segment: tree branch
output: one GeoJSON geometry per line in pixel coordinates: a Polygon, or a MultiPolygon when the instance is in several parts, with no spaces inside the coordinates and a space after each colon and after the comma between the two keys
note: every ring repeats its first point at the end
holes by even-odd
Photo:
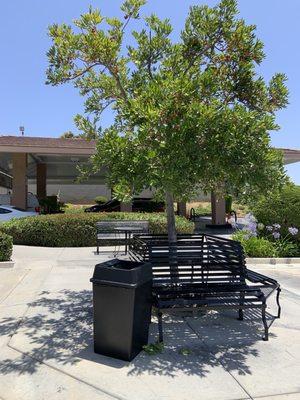
{"type": "Polygon", "coordinates": [[[152,40],[151,34],[151,30],[150,28],[149,35],[149,54],[147,62],[147,67],[150,78],[153,79],[153,75],[151,70],[152,58],[152,48],[151,44],[152,40]]]}
{"type": "Polygon", "coordinates": [[[118,73],[114,71],[112,67],[111,66],[107,66],[108,69],[110,73],[114,78],[116,82],[118,88],[120,92],[122,97],[129,106],[129,104],[128,96],[123,86],[118,73]]]}
{"type": "Polygon", "coordinates": [[[95,63],[90,65],[80,72],[69,77],[65,78],[62,79],[63,82],[67,82],[78,78],[82,76],[87,72],[93,68],[98,65],[102,65],[101,64],[97,62],[95,63]]]}

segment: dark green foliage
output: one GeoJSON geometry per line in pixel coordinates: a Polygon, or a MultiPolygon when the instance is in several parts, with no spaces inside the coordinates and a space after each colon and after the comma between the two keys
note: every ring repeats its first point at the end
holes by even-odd
{"type": "Polygon", "coordinates": [[[252,195],[266,193],[275,186],[280,186],[285,179],[281,153],[272,148],[269,131],[278,129],[275,119],[276,111],[286,106],[288,94],[285,74],[277,73],[267,83],[258,73],[258,67],[264,59],[263,43],[256,37],[256,28],[238,17],[237,0],[222,0],[216,6],[196,5],[191,7],[179,39],[175,43],[170,20],[160,20],[156,15],[142,16],[140,9],[146,0],[126,0],[121,7],[123,18],[106,18],[99,10],[91,8],[71,25],[53,25],[48,29],[52,44],[48,52],[49,66],[47,72],[48,83],[54,85],[64,84],[71,81],[85,99],[85,115],[76,116],[75,121],[78,128],[87,138],[98,137],[96,153],[92,158],[92,169],[94,173],[105,167],[108,172],[107,180],[120,200],[127,201],[145,188],[153,187],[166,198],[169,222],[169,239],[174,239],[174,222],[173,200],[188,200],[199,189],[224,193],[229,182],[232,190],[252,195]],[[114,124],[104,129],[101,125],[103,110],[112,109],[115,116],[114,124]],[[136,19],[132,33],[135,41],[129,45],[124,31],[132,19],[136,19]]]}
{"type": "MultiPolygon", "coordinates": [[[[96,244],[95,237],[96,235],[95,222],[106,219],[149,220],[150,232],[159,234],[167,232],[167,223],[166,216],[161,213],[153,213],[149,214],[143,213],[131,213],[115,212],[113,213],[86,213],[70,214],[44,215],[12,220],[1,225],[0,231],[10,234],[13,238],[15,244],[55,247],[76,247],[93,246],[96,244]]],[[[181,217],[176,217],[176,225],[178,233],[193,233],[194,228],[194,224],[181,217]]]]}
{"type": "Polygon", "coordinates": [[[279,257],[278,253],[275,246],[274,242],[271,242],[265,238],[251,237],[247,239],[243,236],[245,236],[244,232],[239,232],[233,235],[233,239],[240,241],[244,249],[245,253],[247,257],[279,257]]]}
{"type": "Polygon", "coordinates": [[[62,212],[64,207],[64,203],[58,201],[58,199],[56,195],[52,195],[54,196],[47,196],[46,198],[39,200],[39,201],[41,208],[41,213],[44,214],[53,214],[62,212]]]}
{"type": "Polygon", "coordinates": [[[288,240],[282,240],[278,239],[280,240],[275,240],[273,243],[278,257],[300,257],[300,243],[298,243],[288,240]]]}
{"type": "Polygon", "coordinates": [[[300,257],[300,247],[299,243],[293,242],[291,238],[286,238],[274,240],[271,240],[271,238],[263,237],[248,237],[247,233],[243,231],[239,231],[233,235],[233,239],[240,241],[244,249],[245,253],[247,257],[265,257],[269,258],[278,257],[300,257]]]}
{"type": "Polygon", "coordinates": [[[294,226],[300,229],[300,186],[292,185],[287,185],[279,192],[277,191],[263,198],[252,206],[252,210],[258,221],[263,223],[266,225],[270,225],[277,223],[286,228],[294,226]]]}
{"type": "Polygon", "coordinates": [[[231,195],[226,195],[225,198],[225,209],[227,214],[229,214],[232,210],[233,208],[232,207],[233,199],[231,195]]]}
{"type": "Polygon", "coordinates": [[[5,261],[9,261],[11,258],[13,247],[13,239],[11,236],[4,233],[0,232],[0,262],[5,261]]]}
{"type": "Polygon", "coordinates": [[[194,207],[194,209],[196,214],[199,215],[211,215],[211,205],[200,205],[196,207],[194,207]]]}
{"type": "Polygon", "coordinates": [[[103,196],[97,196],[94,200],[96,203],[100,205],[106,203],[108,201],[107,197],[103,196]]]}
{"type": "Polygon", "coordinates": [[[164,349],[164,343],[162,342],[157,342],[153,343],[143,346],[143,350],[144,350],[146,354],[150,355],[154,355],[162,353],[164,349]]]}

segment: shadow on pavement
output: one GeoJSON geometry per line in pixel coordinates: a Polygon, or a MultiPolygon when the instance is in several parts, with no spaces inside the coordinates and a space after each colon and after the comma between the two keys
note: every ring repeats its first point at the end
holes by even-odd
{"type": "MultiPolygon", "coordinates": [[[[241,374],[252,374],[246,360],[248,356],[260,356],[254,345],[261,340],[261,333],[257,328],[261,326],[260,315],[252,315],[248,312],[243,322],[236,321],[236,313],[208,313],[199,318],[179,317],[166,317],[164,321],[165,347],[163,353],[150,356],[143,352],[130,363],[117,360],[93,353],[92,320],[92,292],[88,290],[79,291],[63,290],[55,293],[42,292],[37,300],[29,304],[29,310],[19,323],[15,318],[3,318],[0,322],[0,335],[12,336],[9,346],[23,353],[16,359],[5,359],[0,361],[0,374],[7,374],[14,372],[33,374],[38,368],[41,362],[54,362],[61,365],[73,365],[79,363],[81,359],[86,359],[97,364],[102,364],[115,368],[128,368],[128,375],[152,374],[173,377],[180,371],[187,375],[206,376],[214,367],[221,366],[229,371],[237,371],[241,374]]],[[[150,341],[154,342],[157,338],[157,326],[154,322],[151,326],[150,341]]]]}

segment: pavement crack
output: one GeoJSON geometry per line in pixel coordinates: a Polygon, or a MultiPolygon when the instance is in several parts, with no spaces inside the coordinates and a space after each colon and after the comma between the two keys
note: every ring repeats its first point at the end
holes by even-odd
{"type": "Polygon", "coordinates": [[[249,399],[254,400],[253,396],[250,395],[250,394],[245,388],[231,372],[222,361],[222,360],[216,358],[214,354],[210,349],[205,342],[201,337],[199,334],[193,327],[185,317],[183,319],[187,325],[192,331],[200,340],[203,344],[207,350],[217,361],[223,368],[234,380],[246,394],[247,395],[249,399]]]}
{"type": "Polygon", "coordinates": [[[29,353],[25,352],[22,351],[9,344],[6,346],[17,352],[23,356],[25,356],[42,365],[44,365],[53,370],[69,377],[90,387],[116,400],[129,400],[124,397],[117,395],[97,386],[90,383],[74,375],[64,371],[52,365],[51,365],[44,361],[39,359],[40,358],[35,357],[29,353]]]}
{"type": "Polygon", "coordinates": [[[28,274],[30,272],[30,268],[29,270],[24,270],[26,271],[20,280],[20,281],[17,282],[5,297],[5,298],[2,299],[0,304],[2,304],[13,292],[22,282],[28,274]]]}

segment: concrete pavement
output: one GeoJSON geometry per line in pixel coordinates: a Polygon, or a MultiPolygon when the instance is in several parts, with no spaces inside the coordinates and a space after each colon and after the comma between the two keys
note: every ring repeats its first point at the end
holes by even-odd
{"type": "MultiPolygon", "coordinates": [[[[163,353],[152,356],[142,353],[130,363],[116,360],[93,353],[92,344],[92,312],[90,279],[95,263],[106,260],[111,254],[96,256],[92,248],[61,249],[15,246],[13,256],[16,261],[15,269],[0,271],[0,398],[7,400],[77,399],[176,400],[210,399],[215,400],[263,399],[275,400],[284,399],[295,400],[300,398],[300,265],[254,265],[254,269],[278,279],[282,286],[282,318],[274,322],[270,330],[270,342],[263,342],[260,316],[247,312],[245,322],[236,321],[236,312],[230,311],[220,313],[212,312],[196,317],[168,317],[164,318],[165,346],[163,353]]],[[[153,342],[157,339],[157,325],[154,317],[149,340],[153,342]]],[[[269,312],[275,311],[273,300],[269,312]]]]}

